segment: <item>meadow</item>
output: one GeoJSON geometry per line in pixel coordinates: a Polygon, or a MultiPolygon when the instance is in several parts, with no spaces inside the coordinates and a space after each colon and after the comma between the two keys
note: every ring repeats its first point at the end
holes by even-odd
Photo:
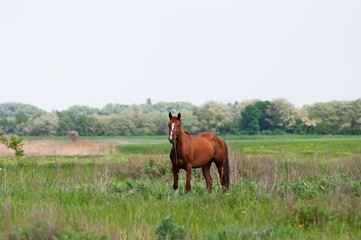
{"type": "Polygon", "coordinates": [[[207,194],[205,182],[199,168],[192,171],[192,193],[185,192],[185,172],[181,171],[179,190],[173,191],[171,167],[168,155],[171,147],[166,136],[150,137],[116,137],[108,138],[94,137],[71,142],[61,138],[44,139],[36,138],[25,139],[29,154],[16,164],[15,157],[5,152],[0,158],[0,239],[7,239],[361,239],[361,136],[303,136],[286,135],[282,136],[223,136],[229,146],[231,171],[231,186],[227,193],[221,189],[215,167],[211,167],[214,184],[211,193],[207,194]],[[52,150],[42,154],[50,145],[52,150]]]}

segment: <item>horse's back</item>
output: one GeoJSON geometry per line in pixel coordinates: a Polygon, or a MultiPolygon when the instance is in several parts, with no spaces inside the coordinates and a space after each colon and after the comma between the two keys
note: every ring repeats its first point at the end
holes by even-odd
{"type": "Polygon", "coordinates": [[[224,140],[220,137],[213,133],[209,132],[202,132],[204,133],[200,133],[200,134],[195,136],[194,138],[204,139],[204,140],[208,141],[213,144],[215,145],[219,144],[223,144],[224,142],[224,140]]]}
{"type": "Polygon", "coordinates": [[[208,149],[211,149],[212,155],[224,155],[225,151],[225,143],[223,139],[219,137],[215,134],[210,132],[204,132],[193,137],[194,142],[198,142],[198,145],[202,145],[205,147],[206,145],[208,149]]]}
{"type": "Polygon", "coordinates": [[[216,136],[214,133],[208,132],[204,132],[199,134],[193,137],[196,138],[200,138],[209,140],[213,140],[216,136]]]}

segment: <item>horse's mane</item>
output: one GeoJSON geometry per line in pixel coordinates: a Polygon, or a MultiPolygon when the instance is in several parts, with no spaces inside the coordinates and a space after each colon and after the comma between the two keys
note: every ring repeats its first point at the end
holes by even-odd
{"type": "Polygon", "coordinates": [[[190,133],[188,131],[184,131],[184,132],[190,136],[190,133]]]}

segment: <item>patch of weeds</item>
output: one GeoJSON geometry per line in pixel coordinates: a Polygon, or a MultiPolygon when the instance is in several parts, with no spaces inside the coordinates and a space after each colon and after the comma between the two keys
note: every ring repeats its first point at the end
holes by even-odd
{"type": "Polygon", "coordinates": [[[288,217],[290,222],[292,226],[301,226],[304,228],[306,228],[314,226],[322,227],[324,222],[328,220],[329,215],[318,207],[319,206],[306,206],[304,207],[296,208],[288,217]]]}
{"type": "Polygon", "coordinates": [[[227,240],[240,239],[240,230],[239,226],[235,225],[229,225],[227,226],[215,233],[208,232],[204,233],[204,237],[203,238],[207,240],[227,240]]]}
{"type": "Polygon", "coordinates": [[[136,190],[135,183],[131,181],[117,181],[113,183],[112,184],[112,192],[119,194],[121,194],[123,198],[124,197],[128,195],[133,194],[136,190]]]}
{"type": "Polygon", "coordinates": [[[352,229],[360,229],[361,225],[361,215],[359,209],[360,209],[359,198],[352,196],[346,197],[332,198],[331,195],[329,199],[315,199],[305,205],[303,204],[293,208],[286,214],[280,218],[280,225],[290,226],[298,230],[305,229],[330,229],[335,231],[342,226],[352,229]]]}
{"type": "Polygon", "coordinates": [[[135,169],[135,171],[137,174],[136,178],[142,177],[144,178],[145,177],[152,178],[152,179],[161,177],[165,176],[169,171],[170,173],[169,163],[160,163],[156,164],[151,158],[144,166],[140,166],[135,169]]]}
{"type": "Polygon", "coordinates": [[[248,228],[243,229],[236,225],[227,225],[222,229],[215,233],[206,232],[203,238],[207,240],[224,240],[251,239],[249,240],[256,239],[277,239],[284,238],[293,237],[297,234],[294,229],[288,228],[284,228],[269,226],[262,227],[258,229],[248,228]]]}
{"type": "Polygon", "coordinates": [[[172,217],[171,216],[167,216],[163,218],[162,218],[160,224],[155,231],[155,232],[158,236],[158,240],[170,239],[173,240],[180,240],[185,239],[187,232],[186,228],[183,226],[179,226],[173,223],[172,217]]]}
{"type": "Polygon", "coordinates": [[[79,228],[76,223],[73,227],[69,227],[64,229],[59,228],[59,226],[53,222],[43,222],[39,221],[31,225],[22,225],[18,226],[16,230],[8,235],[11,240],[20,240],[35,239],[64,240],[68,239],[81,240],[103,240],[110,239],[105,235],[99,235],[90,231],[79,228]]]}
{"type": "Polygon", "coordinates": [[[162,199],[166,197],[171,193],[175,192],[174,190],[169,188],[169,192],[165,192],[164,185],[155,182],[149,179],[144,179],[142,180],[117,180],[112,182],[110,186],[111,188],[109,192],[113,193],[117,195],[121,195],[122,198],[133,196],[141,197],[143,200],[152,199],[150,198],[158,199],[162,199]]]}
{"type": "Polygon", "coordinates": [[[339,174],[332,176],[327,176],[323,178],[319,179],[307,179],[294,182],[283,182],[279,183],[276,187],[276,191],[278,191],[281,196],[291,194],[303,199],[311,199],[316,196],[328,194],[338,194],[353,195],[359,197],[361,190],[361,182],[349,176],[341,174],[339,174]]]}
{"type": "Polygon", "coordinates": [[[313,197],[316,193],[316,187],[314,182],[310,182],[302,180],[289,185],[289,186],[291,190],[295,195],[309,199],[313,197]]]}

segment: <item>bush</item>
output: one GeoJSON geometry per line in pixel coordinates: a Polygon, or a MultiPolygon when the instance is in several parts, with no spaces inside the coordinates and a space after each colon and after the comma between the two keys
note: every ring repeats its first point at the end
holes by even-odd
{"type": "Polygon", "coordinates": [[[167,216],[162,219],[160,224],[157,228],[155,232],[158,236],[158,240],[169,239],[174,240],[178,240],[185,239],[187,232],[186,228],[183,226],[179,226],[173,223],[172,217],[171,216],[167,216]]]}
{"type": "Polygon", "coordinates": [[[73,140],[71,141],[76,141],[78,138],[79,134],[78,132],[73,130],[74,131],[68,131],[67,134],[68,139],[73,140]]]}
{"type": "Polygon", "coordinates": [[[16,161],[17,161],[16,163],[18,164],[18,160],[25,155],[24,152],[23,147],[24,143],[22,142],[23,140],[23,138],[18,138],[15,136],[11,136],[10,139],[6,138],[7,137],[2,137],[0,138],[0,142],[2,142],[6,147],[14,150],[15,151],[16,161]]]}

